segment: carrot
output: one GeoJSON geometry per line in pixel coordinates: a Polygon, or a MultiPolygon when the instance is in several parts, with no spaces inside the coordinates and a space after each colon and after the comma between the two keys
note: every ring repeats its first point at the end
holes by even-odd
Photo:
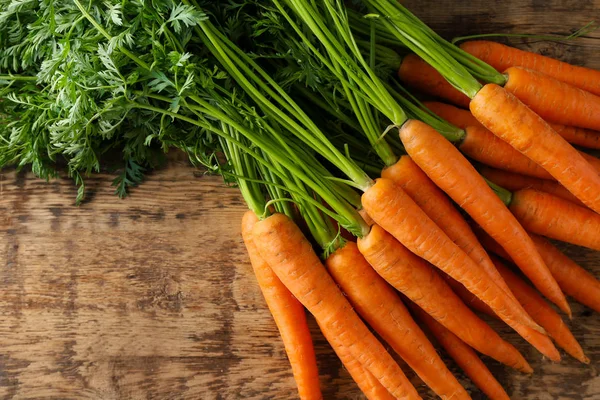
{"type": "Polygon", "coordinates": [[[471,41],[460,44],[460,48],[485,62],[501,72],[511,67],[521,67],[536,70],[555,79],[565,82],[600,96],[600,71],[573,65],[548,57],[541,55],[507,46],[499,43],[488,41],[471,41]]]}
{"type": "Polygon", "coordinates": [[[254,242],[259,253],[290,291],[315,317],[319,323],[330,335],[338,338],[343,346],[394,396],[401,399],[421,399],[415,389],[394,360],[361,320],[337,286],[313,250],[311,245],[291,219],[282,214],[274,214],[269,217],[256,223],[253,230],[254,242]]]}
{"type": "Polygon", "coordinates": [[[425,324],[429,330],[441,345],[457,364],[481,391],[492,400],[508,400],[509,397],[500,384],[481,360],[473,349],[416,305],[410,302],[409,306],[411,310],[421,322],[425,324]]]}
{"type": "Polygon", "coordinates": [[[517,323],[528,325],[543,332],[522,309],[512,297],[508,295],[491,279],[489,275],[449,238],[402,189],[389,179],[381,178],[362,195],[362,204],[369,215],[376,223],[389,232],[401,243],[417,255],[425,259],[465,285],[467,289],[491,307],[510,327],[517,323]]]}
{"type": "Polygon", "coordinates": [[[263,295],[280,333],[292,370],[298,389],[300,399],[322,399],[319,383],[319,377],[315,354],[312,340],[306,319],[305,311],[302,305],[283,284],[260,255],[257,250],[252,237],[253,228],[259,220],[253,211],[247,211],[244,215],[242,221],[242,236],[248,252],[253,269],[263,295]]]}
{"type": "MultiPolygon", "coordinates": [[[[474,168],[455,147],[432,128],[422,122],[411,120],[403,125],[400,131],[400,136],[407,152],[428,176],[458,204],[481,226],[508,251],[519,266],[541,291],[564,311],[570,315],[570,309],[566,300],[559,287],[536,250],[530,238],[497,195],[491,189],[474,168]]],[[[372,212],[368,213],[378,222],[372,212]]]]}
{"type": "Polygon", "coordinates": [[[597,173],[600,173],[600,159],[597,158],[591,155],[581,151],[579,151],[580,155],[595,169],[597,173]]]}
{"type": "Polygon", "coordinates": [[[342,346],[338,338],[334,336],[326,329],[320,328],[323,334],[342,363],[362,392],[366,396],[368,400],[393,400],[395,399],[367,369],[355,358],[352,355],[348,349],[342,346]]]}
{"type": "Polygon", "coordinates": [[[510,209],[520,222],[528,231],[559,240],[600,251],[600,216],[588,209],[547,193],[529,189],[524,189],[513,193],[510,209]]]}
{"type": "Polygon", "coordinates": [[[505,283],[467,223],[443,191],[439,189],[409,156],[404,155],[392,166],[385,168],[380,177],[388,179],[399,185],[436,225],[440,227],[445,234],[474,261],[479,264],[498,286],[514,299],[512,294],[505,283]]]}
{"type": "Polygon", "coordinates": [[[543,120],[512,95],[502,88],[493,84],[488,84],[483,87],[473,99],[470,106],[473,115],[491,131],[544,168],[568,190],[585,204],[596,212],[600,212],[600,176],[594,168],[569,144],[559,135],[543,120]]]}
{"type": "MultiPolygon", "coordinates": [[[[515,329],[519,334],[522,337],[542,354],[555,362],[560,361],[560,355],[555,347],[549,337],[541,333],[523,325],[515,326],[515,329]]],[[[464,286],[454,280],[450,277],[447,277],[447,282],[455,293],[460,297],[462,301],[473,309],[495,318],[498,318],[496,314],[485,304],[468,292],[464,286]]],[[[519,299],[518,294],[516,299],[519,299]]]]}
{"type": "Polygon", "coordinates": [[[600,281],[568,257],[543,237],[531,233],[532,239],[558,283],[566,294],[574,298],[579,302],[599,312],[600,312],[600,281]]]}
{"type": "MultiPolygon", "coordinates": [[[[573,261],[543,237],[530,233],[530,236],[543,259],[563,291],[574,298],[579,302],[599,312],[600,312],[600,282],[592,275],[573,261]]],[[[485,248],[508,261],[512,262],[510,256],[492,239],[480,229],[476,229],[477,236],[485,248]]]]}
{"type": "Polygon", "coordinates": [[[573,144],[592,149],[600,149],[600,132],[588,129],[567,126],[550,123],[551,127],[568,142],[573,144]]]}
{"type": "Polygon", "coordinates": [[[453,87],[444,79],[437,79],[440,74],[433,68],[418,56],[414,54],[409,54],[403,57],[398,73],[400,80],[409,86],[440,98],[448,100],[464,108],[468,107],[470,100],[468,97],[453,87]]]}
{"type": "Polygon", "coordinates": [[[548,121],[564,125],[599,130],[600,126],[600,97],[588,92],[538,72],[518,67],[512,67],[503,72],[509,78],[504,86],[505,90],[511,93],[541,117],[548,121]]]}
{"type": "Polygon", "coordinates": [[[326,265],[330,274],[346,295],[354,308],[365,320],[396,352],[439,397],[450,399],[470,399],[469,395],[448,369],[437,353],[435,349],[413,319],[394,289],[382,278],[373,269],[361,254],[355,243],[347,243],[344,247],[337,250],[327,258],[326,265]]]}
{"type": "Polygon", "coordinates": [[[431,265],[411,252],[380,226],[374,225],[369,234],[358,240],[357,245],[362,254],[376,271],[391,285],[417,304],[440,323],[478,351],[520,371],[531,374],[532,370],[524,358],[513,346],[501,339],[497,333],[478,317],[459,299],[431,265]]]}
{"type": "Polygon", "coordinates": [[[529,188],[552,194],[556,196],[572,202],[581,206],[585,206],[577,198],[557,182],[553,181],[526,176],[497,169],[490,168],[486,166],[479,168],[479,172],[486,178],[496,184],[508,190],[513,191],[529,188]]]}
{"type": "Polygon", "coordinates": [[[425,104],[429,109],[442,118],[455,125],[465,130],[466,134],[464,138],[458,145],[461,152],[472,159],[493,167],[513,172],[545,179],[553,179],[549,173],[533,161],[528,158],[485,128],[481,124],[469,111],[440,103],[429,102],[425,104]]]}
{"type": "MultiPolygon", "coordinates": [[[[496,258],[492,257],[493,262],[513,291],[523,306],[538,323],[545,328],[552,339],[571,356],[584,363],[589,363],[589,359],[585,355],[581,347],[561,318],[552,308],[534,289],[512,272],[496,258]]],[[[555,349],[557,359],[550,358],[554,361],[560,361],[560,356],[555,349]]]]}

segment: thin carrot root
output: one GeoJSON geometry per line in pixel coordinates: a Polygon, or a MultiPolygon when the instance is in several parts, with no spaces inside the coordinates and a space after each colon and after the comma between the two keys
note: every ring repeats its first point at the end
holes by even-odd
{"type": "Polygon", "coordinates": [[[374,269],[391,285],[417,304],[440,323],[478,351],[491,357],[506,365],[525,373],[531,373],[532,369],[520,353],[511,345],[499,337],[497,333],[478,317],[453,293],[451,289],[431,265],[411,252],[380,226],[374,225],[369,234],[357,241],[358,248],[374,269]]]}
{"type": "Polygon", "coordinates": [[[389,232],[399,241],[414,253],[425,259],[465,285],[466,288],[487,304],[509,325],[524,324],[544,332],[522,309],[515,300],[501,289],[480,266],[476,263],[447,236],[402,189],[390,180],[381,177],[377,182],[362,195],[362,205],[374,221],[389,232]]]}
{"type": "Polygon", "coordinates": [[[440,98],[447,100],[464,108],[468,107],[470,100],[468,97],[450,85],[437,71],[418,56],[414,54],[409,54],[404,56],[398,72],[398,76],[403,83],[413,88],[440,98]]]}
{"type": "MultiPolygon", "coordinates": [[[[543,293],[569,315],[570,308],[562,292],[540,257],[527,233],[496,194],[492,190],[471,164],[454,146],[435,130],[422,122],[412,120],[404,124],[400,131],[401,138],[407,152],[427,175],[510,253],[518,265],[543,293]]],[[[370,212],[371,216],[378,222],[377,218],[370,212]]],[[[524,324],[536,329],[534,325],[524,324]]]]}
{"type": "Polygon", "coordinates": [[[338,338],[330,334],[327,329],[320,328],[323,334],[342,363],[362,392],[366,396],[368,400],[393,400],[396,398],[390,394],[386,388],[382,386],[378,380],[365,368],[362,365],[357,359],[353,357],[349,350],[344,347],[340,342],[338,338]]]}
{"type": "Polygon", "coordinates": [[[470,399],[469,395],[448,369],[437,353],[435,349],[413,319],[395,290],[370,266],[358,249],[356,243],[347,243],[344,247],[337,250],[327,259],[326,265],[331,275],[346,295],[354,308],[365,320],[396,352],[440,398],[470,399]]]}
{"type": "Polygon", "coordinates": [[[433,335],[450,356],[481,391],[492,400],[508,400],[509,396],[500,384],[481,360],[473,349],[416,305],[412,302],[409,306],[413,312],[422,323],[424,323],[433,335]]]}
{"type": "Polygon", "coordinates": [[[521,67],[538,71],[544,74],[582,89],[600,96],[600,71],[573,65],[545,56],[522,50],[491,41],[478,40],[465,42],[460,45],[461,49],[480,59],[493,67],[500,72],[502,72],[511,67],[521,67]]]}
{"type": "Polygon", "coordinates": [[[540,179],[488,167],[483,167],[478,170],[484,177],[507,190],[514,191],[525,189],[532,189],[545,192],[572,202],[580,206],[585,207],[583,203],[561,185],[555,181],[540,179]]]}
{"type": "Polygon", "coordinates": [[[315,316],[321,327],[328,331],[328,335],[337,337],[345,348],[349,349],[352,355],[394,396],[401,399],[421,399],[417,392],[400,368],[378,340],[373,335],[354,311],[313,250],[311,245],[291,219],[282,214],[275,214],[255,224],[253,231],[254,242],[259,253],[295,297],[315,316]]]}
{"type": "Polygon", "coordinates": [[[473,99],[470,105],[473,115],[491,131],[544,168],[568,190],[585,204],[596,212],[600,212],[600,176],[594,168],[567,142],[559,135],[542,119],[512,95],[502,88],[493,84],[488,84],[483,87],[473,99]]]}
{"type": "Polygon", "coordinates": [[[587,208],[581,207],[573,203],[547,193],[530,189],[525,189],[514,192],[510,208],[513,214],[528,231],[559,240],[593,249],[600,250],[600,216],[587,208]]]}
{"type": "Polygon", "coordinates": [[[251,211],[247,211],[244,215],[242,221],[242,234],[250,259],[253,269],[261,290],[280,333],[292,370],[298,389],[300,399],[323,399],[319,385],[319,377],[314,347],[306,319],[305,310],[301,304],[284,285],[257,251],[252,235],[253,229],[258,220],[257,216],[251,211]]]}
{"type": "MultiPolygon", "coordinates": [[[[589,359],[585,355],[581,347],[561,318],[543,298],[531,287],[505,266],[496,258],[491,258],[499,271],[513,290],[521,303],[524,307],[536,321],[545,328],[548,333],[557,344],[573,357],[584,363],[589,363],[589,359]]],[[[560,361],[560,354],[554,348],[555,354],[555,358],[549,358],[554,361],[560,361]]]]}

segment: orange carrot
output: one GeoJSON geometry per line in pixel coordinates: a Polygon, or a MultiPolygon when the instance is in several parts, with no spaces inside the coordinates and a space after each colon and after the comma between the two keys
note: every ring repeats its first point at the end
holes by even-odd
{"type": "Polygon", "coordinates": [[[530,189],[523,189],[513,193],[510,209],[520,222],[528,231],[559,240],[593,249],[600,250],[600,216],[588,209],[547,193],[530,189]]]}
{"type": "MultiPolygon", "coordinates": [[[[543,293],[569,315],[570,310],[567,302],[558,285],[548,270],[528,235],[500,199],[490,188],[485,181],[474,168],[455,147],[434,129],[419,121],[411,120],[403,125],[400,131],[401,139],[407,152],[428,176],[458,204],[481,226],[509,252],[518,265],[543,293]]],[[[373,213],[367,210],[376,222],[380,223],[373,213]]]]}
{"type": "MultiPolygon", "coordinates": [[[[573,357],[584,363],[589,363],[589,359],[585,355],[581,347],[561,318],[552,308],[534,289],[512,272],[496,258],[492,257],[494,263],[517,297],[523,306],[538,323],[545,328],[548,333],[557,344],[573,357]]],[[[552,361],[557,361],[561,359],[556,351],[557,360],[552,361]]]]}
{"type": "Polygon", "coordinates": [[[462,49],[485,62],[501,72],[511,67],[521,67],[535,70],[559,80],[588,91],[600,96],[600,71],[588,68],[572,65],[549,57],[518,49],[494,42],[481,40],[465,42],[460,45],[462,49]]]}
{"type": "Polygon", "coordinates": [[[555,181],[535,178],[497,169],[490,168],[486,166],[479,168],[479,172],[486,178],[496,184],[508,190],[513,191],[529,188],[552,194],[556,196],[572,202],[581,206],[585,206],[577,198],[562,186],[555,181]]]}
{"type": "Polygon", "coordinates": [[[537,114],[548,121],[564,125],[597,130],[600,129],[600,97],[588,92],[538,72],[518,67],[512,67],[503,72],[509,77],[504,87],[506,91],[510,92],[537,114]]]}
{"type": "Polygon", "coordinates": [[[298,389],[300,399],[322,399],[319,383],[319,377],[315,354],[312,340],[306,319],[305,310],[301,303],[295,298],[274,273],[258,252],[252,238],[252,231],[258,219],[254,212],[248,210],[244,215],[242,221],[242,236],[248,252],[253,269],[263,295],[280,333],[292,370],[298,389]]]}
{"type": "Polygon", "coordinates": [[[366,368],[365,369],[356,358],[354,358],[348,349],[342,346],[338,338],[334,336],[326,329],[320,328],[325,337],[340,360],[353,379],[357,384],[362,392],[367,398],[369,400],[393,400],[395,399],[366,368]]]}
{"type": "MultiPolygon", "coordinates": [[[[530,233],[530,235],[540,254],[561,288],[565,293],[571,296],[581,303],[599,312],[600,312],[600,281],[573,261],[543,237],[530,233]]],[[[478,237],[485,248],[506,260],[512,262],[510,256],[492,239],[480,229],[475,229],[478,237]]]]}
{"type": "Polygon", "coordinates": [[[401,399],[421,399],[415,389],[394,360],[361,320],[335,283],[313,250],[311,245],[291,219],[282,214],[275,214],[256,223],[253,229],[254,242],[259,253],[289,290],[315,317],[321,326],[332,336],[337,337],[342,345],[394,396],[401,399]]]}
{"type": "Polygon", "coordinates": [[[491,131],[544,168],[568,190],[585,204],[596,212],[600,212],[600,176],[594,168],[567,142],[559,135],[542,119],[512,95],[502,88],[493,84],[488,84],[481,89],[473,99],[470,105],[473,115],[491,131]]]}
{"type": "Polygon", "coordinates": [[[347,243],[344,247],[337,250],[327,259],[326,264],[330,274],[346,295],[354,308],[358,313],[396,352],[439,397],[451,399],[470,399],[469,395],[448,369],[434,348],[425,335],[414,321],[394,289],[380,276],[373,269],[365,259],[355,243],[347,243]]]}
{"type": "Polygon", "coordinates": [[[600,149],[600,132],[592,130],[550,123],[551,127],[568,142],[573,144],[592,149],[600,149]]]}
{"type": "Polygon", "coordinates": [[[579,302],[599,312],[600,312],[600,281],[573,261],[543,237],[534,234],[530,234],[539,251],[552,273],[563,290],[566,294],[574,298],[579,302]]]}
{"type": "Polygon", "coordinates": [[[439,189],[408,155],[404,155],[392,166],[385,168],[380,177],[389,179],[401,187],[437,226],[474,261],[479,264],[498,286],[509,295],[513,296],[486,253],[467,223],[443,191],[439,189]]]}
{"type": "Polygon", "coordinates": [[[400,80],[412,88],[417,89],[429,94],[448,100],[457,105],[467,108],[470,101],[468,97],[453,87],[444,79],[436,79],[441,76],[436,70],[415,54],[409,54],[403,57],[398,73],[400,80]]]}
{"type": "Polygon", "coordinates": [[[368,235],[359,239],[357,243],[360,251],[375,270],[391,285],[417,304],[440,323],[478,351],[520,371],[527,373],[533,372],[531,368],[519,352],[511,345],[500,338],[497,333],[478,317],[459,299],[431,265],[411,252],[378,225],[374,225],[368,235]]]}
{"type": "MultiPolygon", "coordinates": [[[[556,362],[560,361],[560,355],[555,347],[549,337],[541,333],[523,325],[521,325],[514,328],[522,337],[542,354],[551,360],[556,362]]],[[[498,318],[496,314],[486,305],[467,291],[464,286],[449,277],[446,277],[448,283],[452,288],[453,291],[469,306],[473,309],[495,318],[498,318]]],[[[518,294],[516,299],[519,299],[518,294]]]]}
{"type": "Polygon", "coordinates": [[[508,400],[509,397],[500,384],[477,355],[473,349],[416,305],[410,302],[409,306],[413,312],[421,322],[425,324],[429,330],[450,356],[454,359],[457,364],[481,391],[492,400],[508,400]]]}
{"type": "Polygon", "coordinates": [[[596,173],[600,173],[600,159],[597,158],[591,155],[581,151],[579,151],[580,155],[598,172],[596,173]]]}
{"type": "Polygon", "coordinates": [[[466,134],[464,138],[458,146],[462,153],[469,157],[486,165],[513,172],[545,179],[554,179],[549,173],[533,161],[528,158],[485,128],[481,124],[469,111],[460,109],[453,106],[440,103],[429,102],[424,104],[437,115],[451,123],[465,130],[466,134]]]}
{"type": "Polygon", "coordinates": [[[389,179],[381,178],[362,195],[362,204],[369,215],[376,223],[389,232],[401,243],[417,255],[425,259],[463,284],[471,292],[487,304],[509,325],[524,324],[543,332],[522,309],[512,297],[507,294],[491,279],[489,275],[449,238],[401,188],[389,179]]]}

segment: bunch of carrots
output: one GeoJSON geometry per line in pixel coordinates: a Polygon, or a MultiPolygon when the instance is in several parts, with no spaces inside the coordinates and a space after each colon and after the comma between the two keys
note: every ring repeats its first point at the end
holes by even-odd
{"type": "MultiPolygon", "coordinates": [[[[145,147],[157,142],[162,149],[177,148],[187,153],[193,163],[207,166],[237,184],[249,208],[242,221],[242,234],[257,281],[281,335],[301,399],[322,399],[316,359],[305,311],[313,314],[323,334],[368,399],[419,399],[419,395],[378,336],[409,366],[435,394],[444,399],[470,399],[470,395],[442,361],[429,337],[433,337],[491,400],[509,397],[479,357],[478,352],[525,374],[534,372],[524,356],[480,318],[481,312],[504,322],[551,362],[561,362],[558,346],[583,364],[590,361],[554,306],[569,319],[572,311],[565,295],[600,312],[600,282],[556,248],[548,238],[600,251],[600,160],[579,149],[600,149],[600,73],[491,42],[471,41],[458,46],[443,39],[395,0],[363,0],[352,10],[338,0],[247,0],[243,7],[225,7],[188,0],[178,4],[165,0],[158,9],[144,2],[112,1],[100,6],[78,2],[60,4],[76,22],[57,39],[56,51],[29,57],[27,66],[18,67],[18,51],[52,38],[26,37],[9,49],[16,61],[10,73],[0,74],[7,123],[0,126],[1,166],[5,163],[31,164],[42,172],[58,153],[70,158],[71,173],[80,179],[79,166],[96,165],[96,156],[126,143],[124,153],[146,159],[145,147]],[[79,83],[65,89],[77,64],[88,68],[79,83]],[[36,159],[37,143],[53,143],[46,158],[36,159]],[[82,32],[85,46],[70,37],[71,32],[82,32]],[[93,73],[99,64],[106,70],[93,73]],[[225,165],[216,154],[225,155],[225,165]]],[[[1,15],[8,24],[19,24],[18,6],[1,15]]],[[[48,17],[48,9],[31,6],[27,14],[48,17]]],[[[139,168],[124,178],[132,180],[139,168]]]]}

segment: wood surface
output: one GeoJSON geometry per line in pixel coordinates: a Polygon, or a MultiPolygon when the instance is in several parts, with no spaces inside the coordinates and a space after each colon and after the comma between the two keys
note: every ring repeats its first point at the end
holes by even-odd
{"type": "MultiPolygon", "coordinates": [[[[75,188],[67,178],[43,183],[27,172],[0,171],[0,399],[296,399],[294,383],[276,328],[256,285],[240,238],[239,223],[245,206],[237,190],[224,188],[220,178],[207,176],[178,159],[165,168],[155,172],[125,200],[117,200],[110,185],[111,176],[99,175],[88,179],[88,200],[79,207],[74,206],[75,188]]],[[[560,1],[410,1],[404,3],[446,37],[465,34],[503,32],[567,33],[595,18],[600,19],[600,1],[580,0],[560,1]]],[[[492,322],[502,335],[521,350],[536,370],[532,377],[516,373],[486,358],[487,364],[514,399],[600,399],[600,316],[572,301],[573,322],[568,322],[592,362],[589,366],[581,365],[564,353],[561,364],[551,364],[505,327],[492,322]]],[[[310,320],[319,360],[325,399],[362,399],[357,390],[318,331],[314,321],[310,320]]],[[[527,44],[518,38],[512,42],[577,64],[600,68],[600,33],[567,45],[542,42],[527,44]]],[[[600,277],[599,253],[563,246],[583,266],[600,277]]],[[[425,398],[435,398],[408,370],[408,374],[425,398]]],[[[456,373],[476,399],[483,398],[462,374],[456,373]]]]}

